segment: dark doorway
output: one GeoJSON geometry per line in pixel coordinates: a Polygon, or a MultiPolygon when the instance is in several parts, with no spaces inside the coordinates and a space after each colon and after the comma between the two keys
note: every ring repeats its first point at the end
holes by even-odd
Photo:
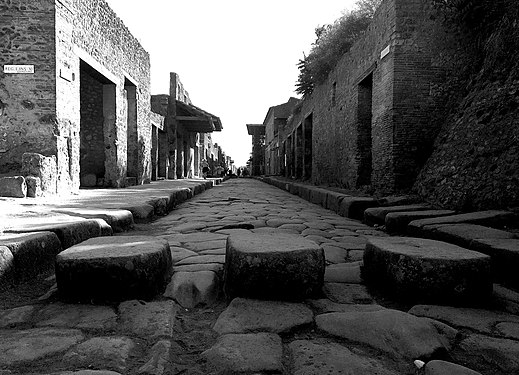
{"type": "Polygon", "coordinates": [[[108,136],[105,124],[105,118],[108,112],[115,112],[115,85],[109,80],[85,62],[80,59],[80,186],[85,187],[103,186],[106,171],[105,166],[106,155],[105,152],[106,138],[108,136]]]}
{"type": "Polygon", "coordinates": [[[137,120],[137,87],[129,80],[125,77],[125,82],[124,89],[126,94],[127,114],[127,177],[131,177],[138,178],[138,143],[137,120]]]}
{"type": "Polygon", "coordinates": [[[312,153],[313,121],[313,114],[311,114],[305,118],[304,125],[304,156],[303,154],[304,162],[304,170],[303,179],[311,179],[312,175],[312,161],[313,157],[312,153]]]}
{"type": "Polygon", "coordinates": [[[372,164],[372,111],[373,89],[373,74],[371,74],[358,84],[358,102],[357,115],[358,119],[357,132],[358,136],[357,141],[357,158],[358,162],[357,179],[357,187],[371,184],[372,164]]]}

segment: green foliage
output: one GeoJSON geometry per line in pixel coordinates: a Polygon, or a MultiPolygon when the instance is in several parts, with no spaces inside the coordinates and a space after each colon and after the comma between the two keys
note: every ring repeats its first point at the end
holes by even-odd
{"type": "Polygon", "coordinates": [[[350,12],[345,13],[332,24],[325,25],[315,28],[316,40],[312,45],[310,53],[298,62],[297,66],[299,70],[298,80],[296,84],[296,92],[305,96],[311,93],[316,85],[324,82],[328,75],[336,65],[339,60],[351,47],[368,26],[376,9],[380,4],[382,0],[358,0],[356,4],[356,9],[350,12]]]}

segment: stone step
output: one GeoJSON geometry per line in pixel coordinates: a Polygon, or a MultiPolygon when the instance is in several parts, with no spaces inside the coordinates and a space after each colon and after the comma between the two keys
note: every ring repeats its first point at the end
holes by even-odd
{"type": "Polygon", "coordinates": [[[430,303],[450,303],[454,304],[475,303],[481,303],[487,301],[492,295],[491,261],[489,256],[454,245],[433,240],[403,237],[384,237],[380,238],[372,237],[368,241],[364,255],[363,279],[370,285],[392,294],[399,299],[415,302],[430,303]]]}
{"type": "Polygon", "coordinates": [[[455,214],[455,212],[450,210],[426,210],[424,211],[402,212],[396,212],[388,213],[385,218],[386,231],[390,233],[404,233],[407,231],[407,227],[410,222],[421,219],[430,218],[437,218],[442,216],[446,216],[455,214]]]}
{"type": "Polygon", "coordinates": [[[417,204],[413,205],[404,205],[381,207],[375,207],[369,208],[364,211],[364,223],[372,226],[375,225],[384,225],[386,216],[388,213],[399,212],[404,212],[423,211],[432,209],[428,205],[424,204],[417,204]]]}
{"type": "Polygon", "coordinates": [[[89,239],[62,252],[56,257],[56,278],[59,294],[67,300],[121,300],[135,298],[151,298],[163,290],[172,270],[172,261],[169,243],[165,240],[142,236],[121,236],[117,237],[102,237],[89,239]]]}
{"type": "Polygon", "coordinates": [[[514,212],[498,210],[489,210],[453,215],[449,215],[441,217],[427,218],[417,218],[410,222],[407,229],[408,234],[417,237],[422,237],[422,228],[429,225],[452,224],[461,223],[476,224],[496,228],[503,228],[512,224],[516,224],[518,219],[516,214],[514,212]]]}
{"type": "Polygon", "coordinates": [[[240,297],[258,298],[263,299],[300,300],[319,294],[323,285],[325,266],[324,250],[314,242],[306,239],[299,235],[280,233],[275,235],[260,233],[249,233],[245,232],[229,236],[227,240],[227,247],[224,271],[224,290],[227,298],[240,297]]]}
{"type": "Polygon", "coordinates": [[[471,243],[471,248],[476,251],[489,255],[492,259],[492,267],[495,280],[515,289],[519,289],[519,239],[493,238],[495,239],[474,239],[471,243]]]}

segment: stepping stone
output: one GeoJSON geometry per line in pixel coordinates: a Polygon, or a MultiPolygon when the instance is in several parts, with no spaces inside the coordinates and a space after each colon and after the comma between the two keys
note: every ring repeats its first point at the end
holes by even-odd
{"type": "Polygon", "coordinates": [[[269,333],[252,333],[248,334],[228,334],[219,337],[215,345],[201,354],[205,358],[219,370],[223,373],[240,373],[244,372],[248,373],[257,372],[282,372],[282,367],[283,347],[281,338],[277,334],[269,333]]]}
{"type": "Polygon", "coordinates": [[[347,217],[353,219],[362,220],[366,209],[379,206],[378,200],[370,197],[357,197],[345,196],[340,202],[338,213],[341,216],[347,217]]]}
{"type": "Polygon", "coordinates": [[[489,255],[492,260],[493,273],[496,280],[515,288],[519,288],[519,239],[476,239],[471,242],[471,248],[476,251],[489,255]]]}
{"type": "Polygon", "coordinates": [[[492,293],[491,267],[490,258],[486,255],[450,244],[431,240],[402,237],[390,237],[382,238],[372,237],[368,241],[364,255],[363,279],[371,285],[392,293],[398,298],[410,301],[420,301],[424,303],[454,303],[481,302],[490,298],[492,293]]]}
{"type": "Polygon", "coordinates": [[[256,332],[260,331],[276,333],[287,332],[297,327],[309,324],[313,322],[313,314],[311,310],[303,304],[277,301],[266,301],[235,298],[218,318],[213,328],[218,334],[256,332]]]}
{"type": "Polygon", "coordinates": [[[477,224],[492,227],[501,228],[510,224],[517,220],[517,216],[513,212],[494,210],[488,210],[462,214],[452,215],[441,217],[422,219],[418,220],[418,218],[411,222],[409,224],[407,229],[409,234],[414,236],[421,237],[421,228],[428,225],[452,224],[463,223],[477,224]]]}
{"type": "Polygon", "coordinates": [[[175,266],[189,265],[194,264],[198,264],[219,263],[224,264],[225,262],[225,255],[195,255],[197,256],[188,257],[181,260],[175,263],[175,266]]]}
{"type": "Polygon", "coordinates": [[[84,336],[80,330],[71,329],[38,328],[37,329],[21,330],[4,330],[0,331],[0,337],[3,337],[0,341],[0,366],[7,366],[16,365],[25,362],[34,361],[49,356],[58,354],[67,350],[83,340],[84,336]]]}
{"type": "Polygon", "coordinates": [[[385,221],[386,231],[390,233],[405,233],[407,227],[410,222],[422,219],[429,218],[435,218],[445,216],[449,216],[455,214],[455,212],[450,210],[426,210],[424,211],[400,212],[394,212],[388,213],[385,217],[385,221]]]}
{"type": "Polygon", "coordinates": [[[428,225],[424,226],[421,231],[422,237],[447,242],[452,243],[462,247],[474,249],[471,245],[473,240],[482,239],[512,239],[517,237],[509,232],[475,224],[463,224],[450,224],[428,225]]]}
{"type": "Polygon", "coordinates": [[[385,308],[381,306],[376,304],[355,304],[337,303],[330,300],[326,298],[327,299],[309,300],[305,301],[313,310],[319,314],[329,313],[330,312],[358,312],[377,311],[385,308]]]}
{"type": "Polygon", "coordinates": [[[0,328],[9,328],[14,326],[23,324],[28,323],[31,317],[36,310],[35,306],[31,305],[26,305],[28,306],[23,306],[5,310],[0,310],[0,328]]]}
{"type": "Polygon", "coordinates": [[[453,363],[440,360],[432,360],[426,364],[424,374],[427,375],[481,375],[481,373],[472,370],[466,367],[453,363]]]}
{"type": "Polygon", "coordinates": [[[336,343],[322,343],[303,340],[296,340],[289,344],[289,348],[294,364],[294,375],[311,375],[318,374],[337,375],[344,374],[367,375],[397,375],[398,373],[388,369],[384,364],[368,354],[361,355],[361,351],[357,349],[354,353],[347,348],[336,343]]]}
{"type": "Polygon", "coordinates": [[[168,285],[164,294],[165,297],[174,299],[178,303],[185,308],[193,308],[200,305],[209,306],[216,302],[218,295],[218,278],[215,272],[211,271],[200,271],[196,272],[175,272],[168,285]]]}
{"type": "Polygon", "coordinates": [[[323,243],[321,246],[323,249],[325,257],[326,262],[329,264],[331,263],[336,264],[345,263],[348,255],[348,250],[328,244],[323,243]]]}
{"type": "Polygon", "coordinates": [[[388,207],[375,207],[369,208],[364,211],[364,223],[365,223],[371,226],[376,225],[385,225],[385,218],[388,213],[401,212],[409,212],[429,210],[431,207],[424,204],[417,204],[415,205],[387,206],[388,207]]]}
{"type": "Polygon", "coordinates": [[[60,253],[56,258],[56,279],[60,295],[67,299],[76,300],[122,300],[130,298],[151,298],[163,289],[170,274],[172,265],[170,248],[166,240],[142,236],[122,236],[118,237],[102,237],[90,239],[60,253]]]}
{"type": "Polygon", "coordinates": [[[68,214],[66,215],[77,216],[87,219],[99,218],[104,220],[109,225],[112,227],[114,232],[122,232],[130,230],[134,226],[133,216],[131,212],[127,210],[108,209],[82,208],[76,208],[67,208],[54,210],[54,212],[68,214]]]}
{"type": "Polygon", "coordinates": [[[0,197],[4,197],[25,198],[27,195],[27,185],[24,176],[17,176],[13,177],[0,177],[0,197]]]}
{"type": "Polygon", "coordinates": [[[451,348],[457,334],[456,330],[442,323],[429,319],[416,317],[401,311],[389,309],[383,309],[378,311],[366,312],[334,312],[316,316],[317,327],[329,334],[355,342],[362,343],[385,352],[396,358],[403,358],[410,360],[429,356],[440,351],[447,351],[451,348]]]}
{"type": "Polygon", "coordinates": [[[172,247],[170,243],[170,248],[172,260],[173,264],[174,264],[186,258],[199,255],[196,252],[180,247],[173,246],[172,247]]]}
{"type": "Polygon", "coordinates": [[[228,299],[237,296],[267,299],[300,300],[319,294],[323,284],[325,263],[324,252],[317,244],[298,235],[280,233],[275,236],[267,234],[250,233],[237,236],[230,236],[227,240],[227,251],[224,272],[225,276],[224,289],[228,299]]]}

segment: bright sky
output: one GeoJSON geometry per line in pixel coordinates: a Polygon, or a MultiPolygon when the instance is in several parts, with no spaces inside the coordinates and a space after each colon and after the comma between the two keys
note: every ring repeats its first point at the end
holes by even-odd
{"type": "Polygon", "coordinates": [[[181,0],[106,0],[151,56],[151,94],[167,94],[169,89],[169,71],[178,73],[194,104],[222,119],[223,131],[213,133],[213,141],[219,144],[227,155],[231,156],[237,166],[245,166],[252,148],[252,142],[246,128],[246,123],[262,123],[269,107],[284,103],[292,96],[297,96],[294,91],[298,74],[297,63],[310,48],[315,38],[314,30],[317,26],[330,23],[341,16],[343,11],[352,9],[357,0],[181,0]]]}

